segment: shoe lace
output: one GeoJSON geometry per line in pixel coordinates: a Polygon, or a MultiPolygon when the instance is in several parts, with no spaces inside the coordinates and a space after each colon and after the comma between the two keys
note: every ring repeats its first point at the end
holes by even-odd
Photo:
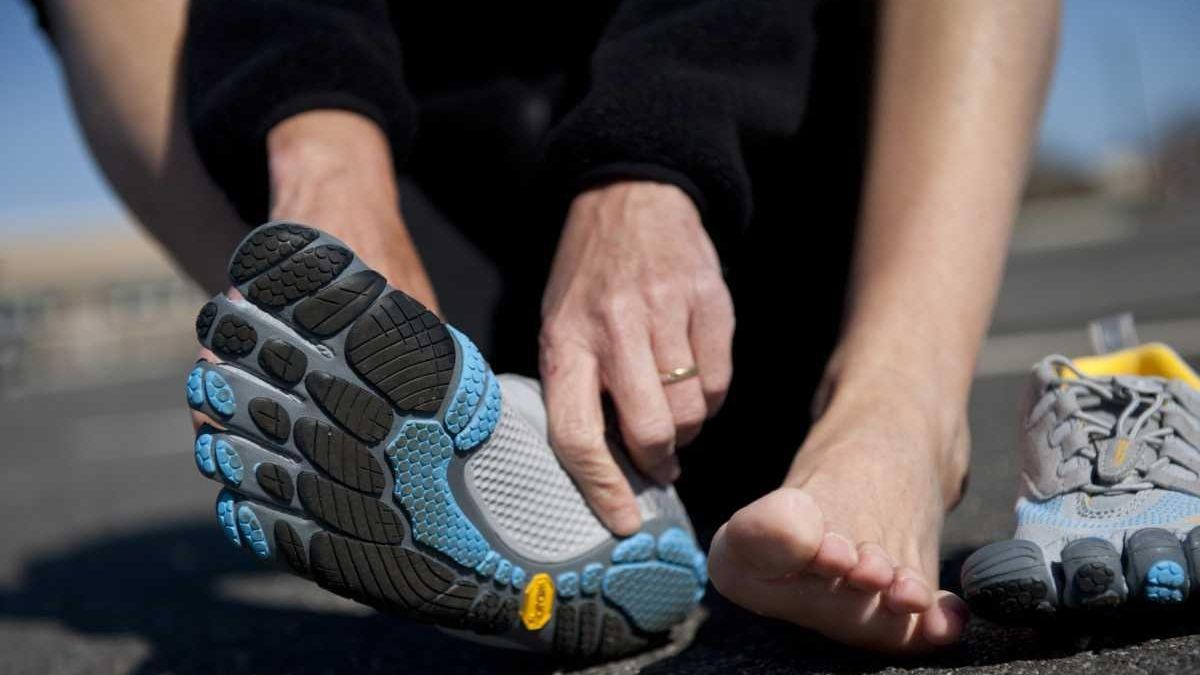
{"type": "MultiPolygon", "coordinates": [[[[1049,381],[1046,394],[1032,410],[1030,419],[1036,419],[1046,412],[1058,399],[1054,392],[1073,397],[1078,405],[1065,416],[1051,433],[1051,443],[1058,446],[1071,434],[1073,421],[1083,425],[1083,431],[1088,441],[1064,450],[1063,463],[1078,455],[1085,458],[1093,465],[1089,480],[1078,488],[1091,495],[1110,495],[1125,494],[1160,487],[1168,487],[1161,478],[1169,465],[1175,463],[1191,472],[1192,468],[1178,462],[1175,453],[1164,452],[1167,439],[1174,437],[1184,440],[1176,429],[1167,423],[1162,412],[1172,397],[1163,387],[1148,392],[1123,385],[1114,379],[1102,380],[1087,376],[1065,357],[1054,357],[1049,361],[1057,373],[1068,371],[1075,377],[1061,376],[1049,381]],[[1135,453],[1127,461],[1123,459],[1116,463],[1124,468],[1116,481],[1105,480],[1102,465],[1104,450],[1097,450],[1097,441],[1110,441],[1104,447],[1114,449],[1117,455],[1135,453]],[[1111,413],[1107,419],[1099,413],[1119,408],[1120,412],[1113,421],[1111,413]]],[[[1185,441],[1185,445],[1193,452],[1200,452],[1185,441]]]]}

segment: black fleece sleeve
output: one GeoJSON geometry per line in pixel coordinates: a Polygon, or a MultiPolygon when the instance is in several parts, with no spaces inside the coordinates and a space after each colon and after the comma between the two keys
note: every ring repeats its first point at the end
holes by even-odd
{"type": "Polygon", "coordinates": [[[404,82],[400,49],[384,0],[192,0],[185,49],[187,114],[197,149],[208,170],[247,221],[262,222],[268,211],[268,182],[265,140],[268,131],[277,123],[295,114],[316,109],[342,109],[362,114],[379,124],[390,141],[397,163],[407,155],[413,138],[416,110],[404,82]]]}
{"type": "Polygon", "coordinates": [[[625,0],[617,10],[591,58],[589,87],[584,97],[549,136],[546,149],[547,174],[568,197],[590,187],[620,179],[646,179],[675,184],[689,193],[700,209],[707,228],[718,238],[748,224],[752,210],[751,183],[743,154],[752,146],[786,140],[799,129],[804,106],[813,41],[811,0],[625,0]]]}

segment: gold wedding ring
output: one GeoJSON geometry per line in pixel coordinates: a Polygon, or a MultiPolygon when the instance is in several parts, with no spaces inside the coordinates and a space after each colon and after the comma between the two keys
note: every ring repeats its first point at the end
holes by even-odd
{"type": "Polygon", "coordinates": [[[676,368],[664,373],[660,373],[662,384],[667,385],[674,384],[697,376],[699,372],[697,365],[693,365],[686,367],[676,368]]]}

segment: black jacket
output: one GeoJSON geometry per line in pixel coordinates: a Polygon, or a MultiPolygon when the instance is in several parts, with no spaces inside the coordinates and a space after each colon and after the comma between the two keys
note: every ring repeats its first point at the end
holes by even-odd
{"type": "Polygon", "coordinates": [[[620,178],[644,178],[677,184],[693,197],[714,234],[740,229],[750,221],[751,185],[744,158],[752,147],[785,141],[796,133],[803,113],[811,48],[811,2],[799,0],[636,0],[572,3],[464,3],[369,0],[192,0],[185,59],[188,114],[198,149],[210,172],[247,219],[260,220],[266,212],[265,134],[275,123],[307,109],[336,108],[359,112],[384,128],[398,163],[403,163],[418,132],[416,109],[427,98],[497,77],[564,78],[572,94],[545,139],[542,156],[548,191],[564,197],[590,186],[620,178]]]}

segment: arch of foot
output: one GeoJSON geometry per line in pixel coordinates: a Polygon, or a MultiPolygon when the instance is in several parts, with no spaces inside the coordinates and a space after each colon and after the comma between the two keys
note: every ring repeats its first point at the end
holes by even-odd
{"type": "Polygon", "coordinates": [[[409,516],[413,535],[416,540],[439,551],[461,565],[473,569],[482,576],[519,589],[525,587],[527,572],[492,550],[484,538],[459,507],[450,489],[447,473],[449,464],[455,453],[455,442],[441,425],[435,421],[409,420],[403,424],[393,441],[387,447],[385,452],[395,479],[394,496],[409,516]]]}

